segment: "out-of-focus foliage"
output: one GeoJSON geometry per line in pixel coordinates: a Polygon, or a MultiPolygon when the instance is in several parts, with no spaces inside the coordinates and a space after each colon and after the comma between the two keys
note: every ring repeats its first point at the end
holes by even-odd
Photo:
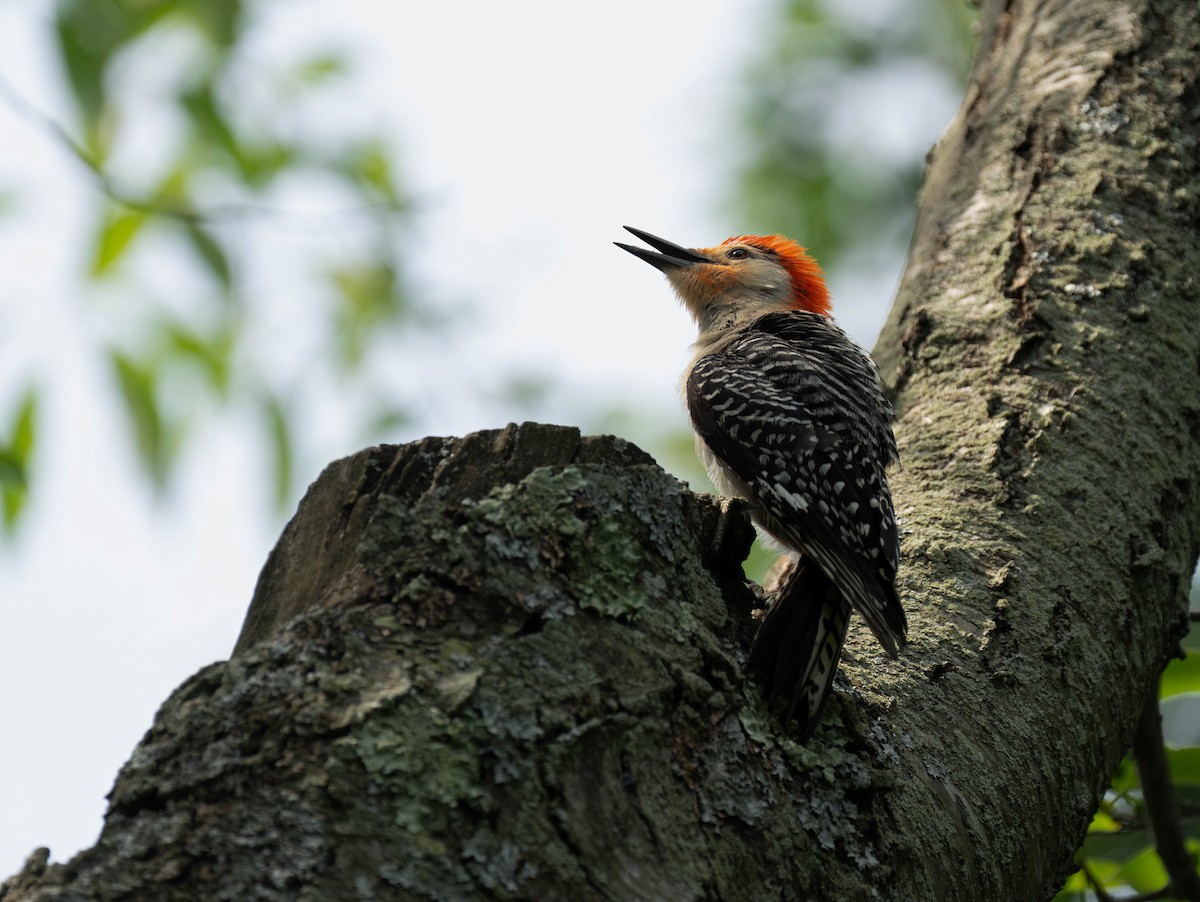
{"type": "Polygon", "coordinates": [[[756,230],[787,233],[812,250],[828,272],[851,260],[857,266],[878,266],[891,248],[908,244],[925,155],[949,120],[937,103],[933,121],[921,119],[934,97],[961,96],[968,72],[977,10],[964,0],[889,0],[883,3],[850,4],[829,0],[783,0],[764,37],[762,53],[749,76],[744,99],[743,161],[734,211],[756,230]],[[912,103],[912,96],[926,97],[926,104],[912,103]]]}
{"type": "Polygon", "coordinates": [[[0,434],[0,520],[6,533],[11,533],[15,528],[27,498],[30,466],[33,455],[37,417],[38,395],[36,389],[28,388],[13,413],[5,431],[0,434]]]}
{"type": "MultiPolygon", "coordinates": [[[[372,356],[406,329],[429,327],[408,294],[398,240],[411,213],[387,141],[365,117],[320,115],[322,110],[352,107],[354,69],[337,47],[307,48],[291,59],[262,51],[271,5],[237,0],[60,0],[53,14],[54,48],[75,114],[27,109],[28,126],[44,131],[95,174],[90,253],[79,273],[80,319],[95,323],[93,348],[121,404],[142,471],[161,489],[206,415],[242,415],[259,424],[276,504],[286,503],[294,492],[297,399],[319,382],[355,396],[382,398],[395,393],[371,388],[372,356]],[[306,293],[283,299],[264,276],[263,254],[291,254],[290,260],[273,259],[306,293]],[[310,201],[300,186],[316,186],[317,201],[310,201]]],[[[27,493],[39,393],[32,388],[0,435],[0,484],[5,528],[16,526],[27,493]]],[[[375,404],[349,414],[365,433],[375,424],[403,421],[405,408],[375,404]]]]}
{"type": "MultiPolygon", "coordinates": [[[[1140,775],[1132,755],[1125,756],[1089,828],[1085,841],[1075,858],[1081,868],[1069,878],[1053,902],[1092,902],[1099,899],[1136,897],[1171,898],[1159,895],[1169,883],[1166,871],[1158,856],[1143,797],[1140,775]]],[[[1160,681],[1159,699],[1168,725],[1172,719],[1190,726],[1191,743],[1200,737],[1200,630],[1194,627],[1182,643],[1187,657],[1170,662],[1160,681]]],[[[1200,863],[1200,747],[1192,745],[1171,746],[1168,737],[1167,756],[1181,811],[1188,851],[1200,863]]],[[[1200,610],[1200,582],[1192,583],[1192,610],[1200,610]]]]}

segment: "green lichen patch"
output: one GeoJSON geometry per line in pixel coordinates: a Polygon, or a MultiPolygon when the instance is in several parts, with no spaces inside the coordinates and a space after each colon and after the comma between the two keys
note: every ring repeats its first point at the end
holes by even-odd
{"type": "Polygon", "coordinates": [[[483,798],[479,785],[479,763],[466,741],[467,722],[449,716],[415,692],[395,702],[388,711],[379,711],[353,730],[354,751],[369,776],[371,786],[391,808],[396,824],[414,834],[421,834],[445,825],[449,810],[460,804],[478,804],[483,798]]]}
{"type": "Polygon", "coordinates": [[[649,603],[650,597],[641,579],[645,558],[642,548],[628,533],[622,524],[613,520],[604,520],[597,524],[589,535],[591,558],[596,565],[587,571],[587,579],[573,587],[581,606],[606,616],[620,617],[633,615],[649,603]]]}
{"type": "Polygon", "coordinates": [[[543,566],[558,567],[572,540],[584,533],[585,525],[575,512],[575,493],[584,489],[587,484],[577,467],[537,468],[518,484],[503,485],[466,510],[466,521],[484,538],[489,550],[501,558],[522,562],[530,567],[543,566]]]}

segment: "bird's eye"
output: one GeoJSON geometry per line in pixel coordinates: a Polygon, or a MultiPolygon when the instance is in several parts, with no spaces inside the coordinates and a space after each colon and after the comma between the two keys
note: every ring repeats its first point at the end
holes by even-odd
{"type": "Polygon", "coordinates": [[[744,248],[734,248],[729,251],[728,256],[731,259],[742,259],[750,257],[750,252],[744,248]]]}

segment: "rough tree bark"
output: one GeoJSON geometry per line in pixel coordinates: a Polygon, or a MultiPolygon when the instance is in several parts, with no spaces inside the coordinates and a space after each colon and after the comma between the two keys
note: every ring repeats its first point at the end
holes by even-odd
{"type": "Polygon", "coordinates": [[[974,882],[973,898],[1041,898],[1061,880],[1103,787],[1130,740],[1143,704],[1183,631],[1187,584],[1197,556],[1200,413],[1200,329],[1196,315],[1200,214],[1200,7],[1190,2],[1053,1],[986,5],[977,62],[962,109],[931,160],[906,274],[876,354],[899,391],[898,437],[905,462],[897,505],[907,524],[905,598],[913,607],[928,679],[892,689],[904,701],[893,723],[918,739],[913,750],[928,768],[915,767],[887,810],[886,830],[915,842],[926,863],[918,895],[955,898],[974,882]]]}
{"type": "Polygon", "coordinates": [[[332,465],[314,485],[266,566],[234,658],[201,671],[173,695],[117,780],[101,841],[63,866],[38,853],[0,892],[4,901],[102,898],[1041,899],[1060,885],[1102,790],[1131,737],[1144,699],[1182,634],[1187,582],[1200,542],[1200,324],[1194,314],[1200,258],[1200,10],[1192,0],[999,0],[985,3],[978,59],[961,113],[932,156],[908,269],[875,355],[896,389],[902,464],[893,485],[905,528],[901,585],[914,641],[899,661],[887,661],[862,629],[853,636],[826,723],[806,750],[779,733],[740,674],[754,600],[738,577],[749,534],[743,518],[714,546],[717,510],[618,439],[581,439],[571,429],[533,426],[371,450],[332,465]]]}

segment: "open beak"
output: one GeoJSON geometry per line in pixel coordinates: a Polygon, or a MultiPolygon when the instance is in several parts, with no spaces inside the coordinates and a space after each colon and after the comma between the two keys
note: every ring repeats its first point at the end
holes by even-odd
{"type": "Polygon", "coordinates": [[[680,246],[633,227],[625,226],[624,228],[635,236],[661,253],[657,253],[643,248],[616,242],[614,244],[656,267],[659,271],[668,272],[671,268],[687,267],[700,263],[712,263],[709,258],[697,252],[680,246]]]}

